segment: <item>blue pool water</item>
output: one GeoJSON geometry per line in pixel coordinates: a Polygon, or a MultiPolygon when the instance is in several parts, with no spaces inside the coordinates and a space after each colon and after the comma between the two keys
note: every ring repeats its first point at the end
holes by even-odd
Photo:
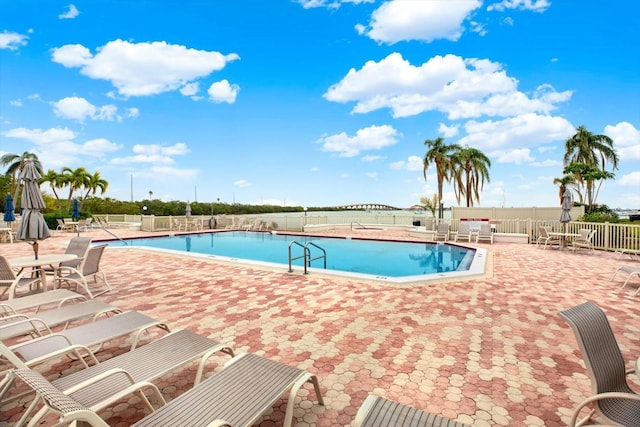
{"type": "MultiPolygon", "coordinates": [[[[248,260],[285,265],[289,263],[289,246],[294,240],[303,246],[309,241],[326,251],[326,269],[387,278],[399,278],[409,276],[420,276],[439,273],[468,271],[478,250],[446,244],[398,242],[335,238],[329,238],[240,231],[238,232],[218,232],[125,240],[128,246],[141,246],[159,249],[203,254],[209,256],[248,260]]],[[[294,243],[291,251],[294,258],[302,255],[304,249],[294,243]]],[[[309,244],[311,259],[322,255],[322,251],[309,244]]],[[[319,259],[311,262],[311,269],[323,269],[323,260],[319,259]]],[[[303,266],[302,258],[291,262],[295,266],[303,266]]],[[[124,245],[120,242],[109,242],[113,246],[124,245]]]]}

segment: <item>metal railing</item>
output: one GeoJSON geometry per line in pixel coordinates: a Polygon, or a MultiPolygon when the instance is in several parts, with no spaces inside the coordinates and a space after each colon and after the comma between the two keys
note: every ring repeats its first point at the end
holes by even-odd
{"type": "Polygon", "coordinates": [[[288,272],[291,273],[293,272],[292,265],[292,261],[299,259],[303,259],[304,275],[308,274],[308,267],[311,267],[311,262],[320,259],[324,259],[324,263],[323,267],[325,270],[327,266],[326,257],[326,251],[321,247],[314,243],[310,241],[303,245],[297,241],[292,241],[288,247],[288,263],[289,267],[288,272]],[[301,256],[293,257],[292,254],[292,246],[298,246],[303,249],[303,253],[301,256]],[[312,246],[322,251],[322,255],[320,255],[314,258],[311,258],[311,252],[309,246],[312,246]]]}

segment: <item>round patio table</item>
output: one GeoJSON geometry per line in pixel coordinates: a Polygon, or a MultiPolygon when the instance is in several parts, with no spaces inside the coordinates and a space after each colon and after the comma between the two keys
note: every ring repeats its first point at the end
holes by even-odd
{"type": "Polygon", "coordinates": [[[37,260],[34,256],[27,256],[9,259],[8,260],[10,266],[14,269],[21,271],[26,268],[30,268],[36,271],[40,278],[44,290],[47,290],[46,275],[43,267],[48,265],[52,267],[54,270],[58,268],[60,264],[66,261],[70,261],[79,258],[74,254],[45,254],[43,255],[39,255],[37,260]]]}

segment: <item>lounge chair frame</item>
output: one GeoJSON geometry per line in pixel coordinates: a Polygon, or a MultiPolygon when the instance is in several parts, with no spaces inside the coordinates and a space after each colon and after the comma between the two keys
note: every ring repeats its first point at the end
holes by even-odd
{"type": "MultiPolygon", "coordinates": [[[[630,280],[634,275],[640,277],[640,267],[630,266],[619,266],[616,270],[611,277],[609,281],[613,281],[613,280],[619,272],[623,272],[628,273],[627,278],[621,286],[622,289],[627,285],[630,280]]],[[[634,296],[640,294],[640,286],[634,294],[634,296]]]]}
{"type": "MultiPolygon", "coordinates": [[[[299,369],[249,353],[243,353],[228,361],[222,370],[157,410],[138,422],[133,426],[219,426],[250,427],[289,390],[289,395],[283,427],[290,427],[292,423],[295,399],[301,387],[307,382],[312,382],[320,406],[324,404],[316,376],[299,369]]],[[[48,412],[57,413],[63,423],[70,423],[74,421],[83,421],[93,426],[107,426],[106,422],[100,418],[93,407],[89,407],[75,399],[73,395],[67,395],[36,372],[26,369],[15,369],[10,374],[10,380],[20,379],[36,391],[38,402],[30,407],[31,411],[41,403],[45,404],[35,417],[39,417],[48,412]]],[[[126,391],[137,391],[144,387],[149,387],[153,389],[154,385],[146,382],[140,382],[130,386],[126,391]]],[[[80,390],[80,386],[75,388],[74,392],[80,390]]],[[[117,398],[124,396],[124,390],[117,398]]],[[[156,387],[155,394],[160,395],[156,387]]]]}

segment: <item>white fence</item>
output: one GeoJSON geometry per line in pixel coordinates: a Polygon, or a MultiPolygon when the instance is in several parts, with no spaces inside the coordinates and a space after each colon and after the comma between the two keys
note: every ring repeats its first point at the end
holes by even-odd
{"type": "MultiPolygon", "coordinates": [[[[237,228],[258,223],[262,224],[264,229],[287,231],[302,231],[305,225],[328,225],[333,224],[374,225],[383,226],[388,225],[412,227],[421,226],[429,230],[435,229],[436,219],[421,213],[402,211],[383,212],[341,211],[339,212],[313,213],[243,215],[193,216],[188,221],[200,224],[202,229],[219,228],[237,228]]],[[[564,225],[556,219],[506,218],[496,218],[489,215],[483,216],[474,211],[468,218],[489,218],[497,233],[507,233],[528,235],[530,242],[535,242],[538,237],[538,226],[549,226],[555,231],[576,233],[581,229],[597,230],[593,241],[595,249],[615,251],[622,248],[640,250],[640,225],[631,224],[593,223],[573,221],[564,225]]],[[[187,222],[186,216],[143,216],[107,215],[108,222],[141,222],[143,231],[178,231],[176,224],[187,222]]],[[[450,223],[451,231],[457,231],[461,218],[467,218],[464,211],[453,211],[457,218],[442,220],[450,223]]],[[[556,208],[532,208],[537,210],[537,217],[544,209],[544,216],[548,218],[560,218],[556,208]],[[551,213],[546,210],[553,209],[551,213]]],[[[576,212],[576,218],[580,214],[576,212]]]]}

